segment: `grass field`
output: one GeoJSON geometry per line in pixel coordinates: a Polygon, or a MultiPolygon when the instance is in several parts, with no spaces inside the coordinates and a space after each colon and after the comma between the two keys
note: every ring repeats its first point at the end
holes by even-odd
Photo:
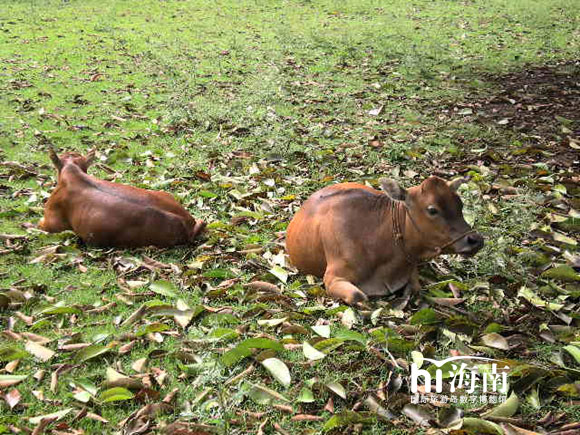
{"type": "Polygon", "coordinates": [[[353,1],[0,0],[0,241],[0,433],[50,424],[34,417],[57,413],[47,429],[69,433],[310,433],[426,433],[444,422],[464,408],[463,428],[472,433],[523,433],[516,428],[563,433],[580,420],[580,338],[578,254],[580,114],[580,4],[577,0],[353,1]],[[349,180],[376,184],[385,174],[410,187],[431,173],[448,178],[464,173],[472,179],[461,191],[468,221],[487,236],[486,248],[473,259],[443,257],[422,267],[423,297],[399,311],[386,301],[377,301],[372,312],[357,311],[326,298],[319,280],[297,274],[284,257],[283,235],[290,218],[310,193],[330,183],[349,180]],[[105,179],[174,193],[192,214],[210,223],[206,239],[196,246],[173,249],[108,250],[84,247],[73,233],[45,234],[35,228],[56,179],[46,151],[51,144],[62,150],[97,150],[99,161],[89,172],[105,179]],[[455,352],[499,358],[510,366],[511,404],[484,416],[494,405],[409,407],[409,364],[420,356],[443,359],[455,352]],[[317,361],[302,352],[305,341],[327,355],[317,361]],[[262,361],[274,357],[283,362],[269,371],[262,361]],[[283,381],[284,367],[289,367],[290,383],[283,381]],[[276,285],[247,285],[256,280],[276,285]]]}

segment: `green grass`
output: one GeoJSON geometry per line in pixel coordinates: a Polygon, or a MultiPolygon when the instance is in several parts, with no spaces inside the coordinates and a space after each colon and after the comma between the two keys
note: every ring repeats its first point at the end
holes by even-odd
{"type": "MultiPolygon", "coordinates": [[[[462,284],[463,307],[476,322],[464,345],[477,344],[486,324],[501,323],[508,333],[537,340],[541,324],[563,323],[539,307],[524,324],[510,324],[531,309],[515,296],[522,284],[535,289],[544,283],[537,268],[513,250],[546,255],[549,263],[566,263],[564,253],[576,247],[548,242],[531,234],[533,229],[553,230],[544,219],[549,212],[567,213],[569,208],[542,200],[557,193],[564,171],[552,166],[511,174],[499,164],[479,165],[484,147],[509,157],[515,148],[534,140],[521,131],[442,113],[496,95],[503,85],[490,77],[577,59],[580,48],[580,4],[572,0],[406,1],[134,1],[0,1],[0,160],[21,164],[0,166],[0,234],[27,234],[27,240],[5,241],[0,260],[0,289],[18,288],[32,297],[3,310],[0,324],[4,331],[12,325],[16,310],[33,317],[33,326],[17,319],[14,332],[33,332],[49,338],[52,351],[69,342],[110,344],[115,351],[60,374],[55,392],[50,391],[50,374],[61,364],[74,363],[71,353],[60,351],[45,364],[27,355],[14,372],[30,376],[17,387],[23,398],[13,410],[0,400],[0,434],[8,425],[31,426],[25,419],[71,407],[81,409],[70,383],[86,378],[99,387],[109,366],[133,376],[132,363],[142,357],[168,374],[163,384],[151,383],[161,398],[175,387],[179,391],[174,409],[154,420],[161,424],[180,420],[207,424],[224,433],[254,433],[266,418],[291,432],[319,432],[332,414],[322,409],[332,396],[336,413],[349,410],[389,376],[388,366],[367,349],[384,346],[369,330],[385,326],[415,350],[445,358],[456,345],[440,333],[443,327],[453,329],[448,317],[459,314],[436,306],[441,328],[421,327],[403,331],[416,308],[408,307],[401,318],[385,313],[373,324],[367,316],[354,326],[368,341],[367,346],[342,345],[317,364],[308,365],[299,348],[278,354],[291,367],[292,385],[284,390],[260,365],[239,384],[226,388],[223,382],[247,368],[254,358],[247,358],[232,368],[212,365],[224,348],[257,334],[266,334],[289,345],[315,339],[316,334],[285,333],[279,328],[258,324],[258,320],[283,317],[307,328],[322,318],[333,326],[333,336],[341,326],[339,312],[329,299],[319,297],[321,283],[293,273],[285,284],[269,273],[282,249],[280,235],[304,198],[321,187],[335,181],[369,181],[391,173],[408,187],[439,167],[473,176],[463,195],[468,216],[487,237],[487,247],[472,260],[444,259],[421,270],[425,285],[452,279],[462,284]],[[22,226],[40,220],[43,204],[54,186],[55,174],[46,153],[50,142],[60,149],[97,150],[101,162],[90,173],[120,182],[172,192],[195,215],[211,223],[207,240],[199,247],[164,250],[110,251],[79,246],[74,234],[46,235],[22,226]],[[169,318],[148,316],[131,325],[120,326],[142,303],[159,300],[173,305],[178,297],[192,307],[202,304],[232,314],[239,337],[219,342],[207,339],[222,318],[205,310],[184,332],[169,318]],[[290,414],[249,399],[250,382],[265,384],[290,398],[295,412],[323,416],[323,422],[292,422],[290,414]],[[126,281],[167,279],[176,285],[177,298],[147,294],[148,285],[130,291],[145,295],[128,298],[126,281]],[[257,278],[279,284],[288,300],[256,301],[244,285],[257,278]],[[171,327],[162,344],[141,335],[128,353],[116,353],[144,325],[158,321],[171,327]],[[81,309],[80,314],[38,315],[41,308],[58,302],[81,309]],[[300,404],[295,401],[306,380],[316,378],[314,403],[300,404]],[[518,186],[519,196],[507,199],[492,186],[505,182],[518,186]],[[339,380],[348,391],[347,401],[329,392],[324,384],[339,380]],[[142,266],[147,257],[176,266],[172,269],[142,266]],[[175,351],[195,355],[198,365],[180,361],[175,351]],[[116,305],[102,313],[83,312],[112,302],[116,305]],[[41,368],[48,372],[41,382],[30,377],[41,368]],[[47,247],[60,247],[36,263],[47,247]],[[32,391],[43,391],[46,403],[33,396],[32,391]],[[539,178],[554,177],[548,188],[539,178]],[[266,412],[254,420],[247,412],[266,412]],[[368,145],[377,136],[383,146],[368,145]]],[[[107,425],[85,418],[72,422],[73,412],[64,418],[73,428],[108,433],[147,402],[134,400],[106,403],[93,399],[87,409],[111,421],[107,425]]],[[[577,284],[557,282],[567,297],[570,330],[555,338],[554,350],[578,340],[577,284]]],[[[417,433],[410,419],[403,417],[397,423],[373,421],[363,426],[368,433],[417,433]]],[[[570,398],[556,392],[547,375],[540,416],[549,410],[566,411],[570,398]]],[[[544,350],[538,358],[517,348],[501,355],[514,360],[547,364],[544,350]]],[[[24,348],[24,341],[3,340],[2,345],[24,348]]],[[[402,402],[382,403],[400,414],[402,402]]],[[[577,380],[577,370],[564,373],[568,383],[577,380]]],[[[395,357],[410,361],[408,351],[394,351],[395,357]]],[[[577,421],[577,406],[563,420],[577,421]]],[[[555,138],[543,136],[538,140],[549,145],[555,138]]],[[[452,296],[446,286],[436,296],[452,296]]],[[[567,367],[576,364],[564,354],[567,367]]]]}

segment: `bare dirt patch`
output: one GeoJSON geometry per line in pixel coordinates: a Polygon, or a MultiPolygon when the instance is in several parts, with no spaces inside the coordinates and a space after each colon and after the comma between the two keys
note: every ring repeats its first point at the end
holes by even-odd
{"type": "Polygon", "coordinates": [[[489,75],[483,79],[497,87],[497,91],[489,96],[477,98],[465,107],[473,108],[475,122],[495,128],[505,127],[515,133],[522,147],[511,152],[518,162],[535,163],[543,161],[561,168],[579,168],[580,128],[580,61],[571,61],[557,65],[529,67],[517,72],[497,76],[489,75]]]}

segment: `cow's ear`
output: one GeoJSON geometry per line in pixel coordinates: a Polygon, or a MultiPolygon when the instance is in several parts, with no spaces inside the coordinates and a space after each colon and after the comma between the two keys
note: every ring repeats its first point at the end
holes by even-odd
{"type": "Polygon", "coordinates": [[[96,151],[95,149],[91,149],[87,154],[85,158],[86,162],[87,168],[93,163],[96,157],[96,151]]]}
{"type": "Polygon", "coordinates": [[[61,170],[63,165],[62,162],[56,153],[56,152],[52,146],[49,146],[48,153],[49,151],[49,156],[54,165],[60,173],[60,169],[61,170]]]}
{"type": "Polygon", "coordinates": [[[469,178],[467,177],[458,177],[453,180],[448,182],[448,187],[449,185],[450,189],[456,192],[462,184],[468,182],[469,178]]]}
{"type": "Polygon", "coordinates": [[[382,189],[391,199],[399,201],[403,201],[406,199],[407,193],[405,189],[403,188],[393,179],[381,178],[379,181],[382,189]]]}

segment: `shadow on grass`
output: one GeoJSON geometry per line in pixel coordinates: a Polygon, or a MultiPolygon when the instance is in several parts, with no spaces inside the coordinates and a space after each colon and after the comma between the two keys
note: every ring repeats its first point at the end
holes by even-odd
{"type": "MultiPolygon", "coordinates": [[[[464,106],[474,112],[468,119],[473,122],[491,128],[503,129],[516,135],[523,150],[514,154],[519,163],[535,163],[542,161],[566,169],[573,167],[578,168],[578,150],[580,146],[580,61],[576,60],[551,65],[537,66],[526,66],[522,70],[499,75],[486,74],[478,79],[492,85],[493,93],[485,95],[471,95],[468,87],[464,106]]],[[[461,116],[459,110],[455,116],[461,116]]]]}

